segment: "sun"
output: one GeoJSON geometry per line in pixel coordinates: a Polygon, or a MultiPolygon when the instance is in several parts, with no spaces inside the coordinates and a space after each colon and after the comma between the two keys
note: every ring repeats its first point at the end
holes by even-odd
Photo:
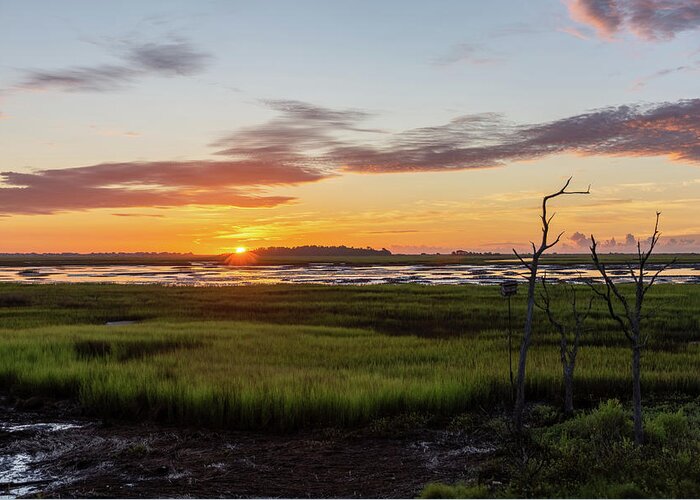
{"type": "Polygon", "coordinates": [[[248,251],[246,247],[238,247],[235,249],[235,253],[238,254],[242,254],[248,251]]]}

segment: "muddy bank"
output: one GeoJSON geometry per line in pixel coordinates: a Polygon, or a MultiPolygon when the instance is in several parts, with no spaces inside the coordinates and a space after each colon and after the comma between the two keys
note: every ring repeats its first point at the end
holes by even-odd
{"type": "Polygon", "coordinates": [[[471,477],[476,466],[494,452],[486,441],[460,432],[435,429],[418,429],[389,436],[374,429],[343,431],[332,429],[305,431],[289,435],[213,430],[164,426],[151,423],[107,423],[82,417],[78,406],[73,403],[29,400],[18,402],[5,397],[0,404],[0,481],[3,495],[51,497],[415,497],[426,483],[433,481],[453,482],[471,477]]]}

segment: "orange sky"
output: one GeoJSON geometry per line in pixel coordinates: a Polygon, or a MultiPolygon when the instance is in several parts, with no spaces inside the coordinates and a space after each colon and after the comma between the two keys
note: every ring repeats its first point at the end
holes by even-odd
{"type": "Polygon", "coordinates": [[[367,175],[350,174],[302,186],[275,189],[276,194],[295,196],[297,201],[270,208],[243,209],[220,206],[168,208],[104,209],[48,215],[17,215],[3,219],[3,252],[34,251],[38,252],[163,251],[206,253],[228,252],[239,246],[249,247],[311,244],[386,247],[397,253],[443,252],[461,248],[482,251],[508,251],[512,247],[522,248],[538,236],[538,204],[545,191],[556,190],[568,175],[574,174],[574,184],[583,188],[591,182],[591,195],[560,198],[553,207],[557,212],[554,229],[568,231],[558,251],[586,251],[569,239],[574,232],[594,233],[602,240],[614,237],[621,242],[627,233],[645,237],[650,230],[656,208],[662,211],[662,228],[665,240],[696,238],[700,231],[700,206],[696,194],[700,181],[700,173],[695,168],[654,159],[586,158],[567,156],[512,167],[463,172],[367,175]],[[658,168],[669,170],[666,183],[656,181],[658,168]],[[632,179],[624,172],[636,168],[638,178],[632,179]],[[608,174],[612,168],[620,170],[618,175],[608,174]]]}
{"type": "Polygon", "coordinates": [[[612,0],[618,8],[598,9],[595,0],[567,0],[560,2],[371,1],[345,2],[223,2],[100,2],[27,0],[3,3],[0,24],[0,252],[173,252],[224,253],[241,246],[339,245],[385,247],[397,253],[525,250],[539,235],[538,208],[542,195],[558,189],[569,175],[581,189],[591,184],[591,195],[556,199],[554,231],[567,231],[557,251],[587,251],[588,237],[593,232],[607,251],[633,251],[631,241],[648,236],[657,210],[661,211],[662,251],[700,251],[700,102],[698,96],[700,10],[665,3],[662,17],[630,0],[612,0]]]}

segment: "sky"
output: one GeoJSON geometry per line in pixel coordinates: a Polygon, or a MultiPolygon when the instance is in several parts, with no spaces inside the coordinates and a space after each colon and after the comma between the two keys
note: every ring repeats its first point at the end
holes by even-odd
{"type": "Polygon", "coordinates": [[[556,252],[586,252],[593,233],[605,251],[628,252],[652,233],[656,211],[661,211],[662,251],[700,252],[700,0],[382,1],[93,1],[0,1],[0,252],[163,252],[226,253],[238,247],[292,246],[314,244],[384,247],[396,253],[521,250],[540,237],[538,209],[542,196],[559,189],[571,175],[573,189],[590,189],[590,194],[555,199],[552,232],[566,231],[556,252]]]}

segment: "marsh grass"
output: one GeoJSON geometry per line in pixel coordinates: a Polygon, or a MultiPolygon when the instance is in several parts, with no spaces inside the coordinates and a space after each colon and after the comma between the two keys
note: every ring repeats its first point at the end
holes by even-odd
{"type": "Polygon", "coordinates": [[[471,484],[448,485],[437,483],[427,485],[422,492],[422,498],[462,498],[466,495],[494,498],[697,498],[700,491],[700,400],[685,398],[684,402],[651,404],[645,418],[646,441],[643,446],[634,445],[630,408],[616,400],[604,401],[595,409],[578,413],[574,418],[558,423],[531,424],[522,447],[504,442],[501,450],[478,465],[471,484]]]}
{"type": "MultiPolygon", "coordinates": [[[[86,410],[104,416],[124,418],[153,418],[164,421],[241,428],[286,430],[319,426],[355,426],[387,417],[412,414],[452,416],[484,406],[506,403],[509,393],[503,301],[494,287],[371,286],[363,287],[269,286],[218,288],[174,288],[154,286],[63,285],[0,285],[0,294],[20,298],[0,307],[0,385],[19,394],[55,394],[78,397],[86,410]],[[137,324],[105,327],[105,321],[140,318],[137,324]]],[[[650,297],[652,343],[644,358],[643,382],[646,393],[700,394],[700,346],[691,344],[700,338],[695,310],[700,294],[694,286],[658,286],[650,297]]],[[[581,404],[591,404],[611,396],[626,398],[629,391],[628,347],[599,307],[592,323],[595,327],[580,352],[575,390],[581,404]]],[[[527,389],[529,397],[558,403],[561,383],[557,337],[539,317],[533,348],[527,389]]],[[[516,318],[523,313],[521,297],[513,305],[516,318]]]]}

